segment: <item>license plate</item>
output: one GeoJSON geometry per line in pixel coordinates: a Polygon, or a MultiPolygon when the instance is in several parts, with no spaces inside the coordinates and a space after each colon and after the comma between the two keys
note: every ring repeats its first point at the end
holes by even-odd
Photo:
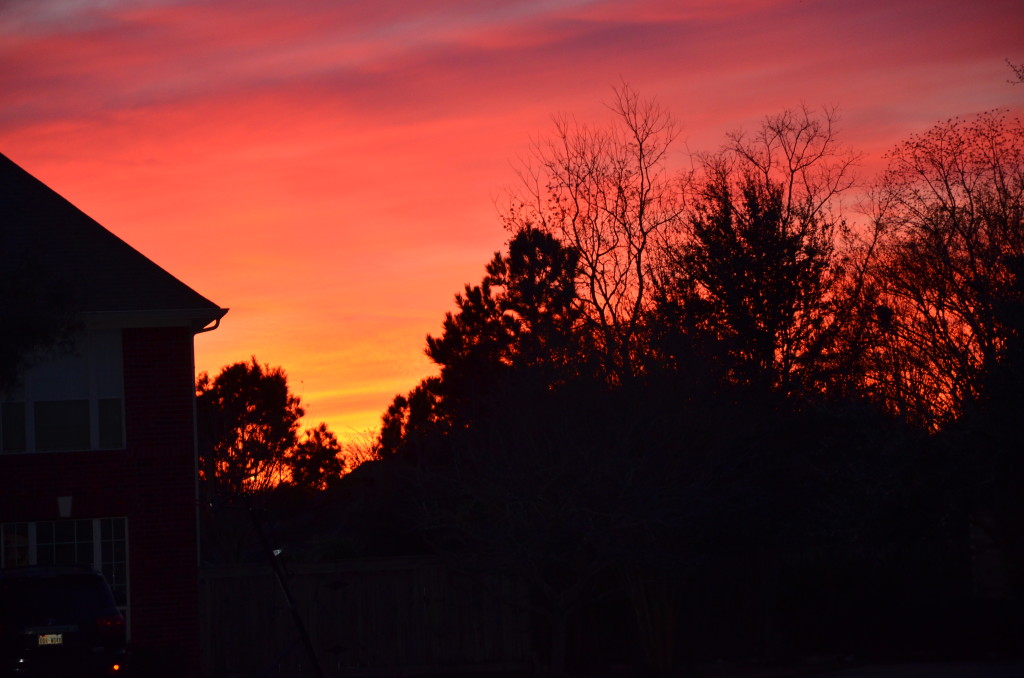
{"type": "Polygon", "coordinates": [[[40,634],[38,637],[38,646],[61,645],[63,642],[63,637],[61,633],[55,633],[53,634],[40,634]]]}

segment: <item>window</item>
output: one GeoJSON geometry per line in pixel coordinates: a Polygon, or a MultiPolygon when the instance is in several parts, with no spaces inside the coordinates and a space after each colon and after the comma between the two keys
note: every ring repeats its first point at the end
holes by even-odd
{"type": "Polygon", "coordinates": [[[35,365],[27,371],[19,388],[8,395],[0,405],[0,452],[8,453],[61,451],[124,448],[123,396],[123,367],[120,329],[93,329],[83,333],[74,347],[35,365]]]}
{"type": "Polygon", "coordinates": [[[116,602],[120,606],[126,606],[128,586],[127,555],[126,520],[122,518],[106,518],[100,520],[100,569],[114,593],[116,602]]]}
{"type": "Polygon", "coordinates": [[[0,525],[0,565],[4,568],[32,565],[66,566],[85,565],[102,573],[110,586],[121,613],[127,612],[128,597],[127,542],[127,518],[100,518],[10,523],[0,525]]]}

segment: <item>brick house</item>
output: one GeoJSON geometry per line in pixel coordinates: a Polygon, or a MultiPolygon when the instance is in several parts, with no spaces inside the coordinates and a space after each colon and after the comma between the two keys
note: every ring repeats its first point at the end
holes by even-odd
{"type": "MultiPolygon", "coordinates": [[[[130,640],[140,659],[178,666],[175,673],[195,674],[199,663],[198,554],[193,341],[195,334],[215,328],[226,311],[186,286],[5,157],[0,154],[0,263],[9,273],[16,270],[21,289],[36,284],[59,290],[68,307],[65,338],[53,347],[35,354],[15,382],[0,393],[0,566],[85,564],[104,572],[128,621],[130,640]]],[[[17,327],[0,327],[1,332],[18,332],[17,327]]]]}

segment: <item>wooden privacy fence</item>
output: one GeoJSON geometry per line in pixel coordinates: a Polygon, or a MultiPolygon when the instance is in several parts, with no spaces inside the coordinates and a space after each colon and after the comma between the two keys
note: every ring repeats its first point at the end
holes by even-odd
{"type": "MultiPolygon", "coordinates": [[[[406,675],[467,670],[517,670],[530,665],[530,629],[525,590],[507,576],[463,569],[434,559],[351,560],[332,564],[289,565],[287,585],[326,675],[406,675]]],[[[204,568],[201,575],[201,625],[204,675],[215,676],[312,675],[303,643],[277,580],[269,566],[218,566],[204,568]]]]}

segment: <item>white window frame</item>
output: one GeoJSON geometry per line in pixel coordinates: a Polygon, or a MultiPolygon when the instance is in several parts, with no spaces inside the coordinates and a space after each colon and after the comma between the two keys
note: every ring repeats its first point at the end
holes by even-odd
{"type": "Polygon", "coordinates": [[[30,368],[24,374],[20,388],[4,398],[3,403],[24,403],[24,424],[25,450],[4,452],[2,445],[3,432],[0,430],[0,454],[35,453],[121,449],[125,447],[124,391],[122,334],[119,328],[94,329],[83,330],[72,349],[60,352],[30,368]],[[80,401],[88,401],[89,414],[89,446],[85,448],[76,447],[38,450],[35,405],[42,402],[80,401]],[[102,445],[100,405],[101,400],[118,400],[120,405],[120,430],[116,432],[120,445],[102,445]],[[74,375],[79,370],[83,370],[82,375],[74,375]]]}
{"type": "MultiPolygon", "coordinates": [[[[102,531],[103,520],[121,521],[124,533],[123,545],[124,553],[124,602],[118,602],[118,609],[128,621],[130,606],[129,543],[129,528],[127,518],[122,516],[85,519],[68,519],[12,522],[0,524],[0,570],[4,567],[8,560],[6,551],[7,543],[4,533],[20,526],[27,526],[26,532],[28,543],[27,562],[20,565],[34,566],[39,564],[39,551],[38,528],[41,523],[53,523],[56,530],[56,523],[68,521],[92,520],[92,562],[87,564],[106,578],[113,588],[115,582],[110,582],[105,566],[115,564],[122,561],[104,562],[102,548],[105,536],[102,531]]],[[[111,538],[106,541],[116,541],[111,538]]]]}

